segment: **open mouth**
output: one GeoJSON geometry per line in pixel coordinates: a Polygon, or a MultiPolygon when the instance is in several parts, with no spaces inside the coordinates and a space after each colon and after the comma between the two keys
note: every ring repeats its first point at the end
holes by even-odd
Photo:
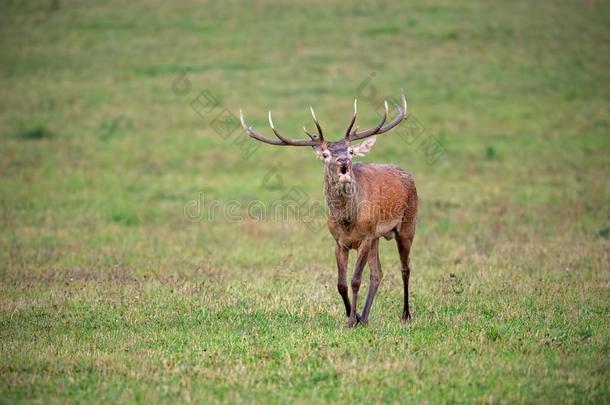
{"type": "Polygon", "coordinates": [[[351,181],[350,170],[349,166],[347,164],[343,164],[338,167],[338,171],[339,181],[342,183],[350,182],[351,181]]]}

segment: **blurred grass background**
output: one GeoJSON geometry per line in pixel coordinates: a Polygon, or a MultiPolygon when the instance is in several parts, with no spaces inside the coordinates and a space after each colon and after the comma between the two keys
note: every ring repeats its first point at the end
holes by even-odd
{"type": "Polygon", "coordinates": [[[160,400],[257,401],[521,401],[608,402],[610,182],[610,85],[610,6],[602,1],[546,1],[320,2],[100,2],[56,1],[3,1],[0,7],[0,200],[1,204],[0,397],[4,403],[18,400],[133,401],[160,400]],[[333,241],[323,225],[312,230],[298,221],[212,220],[188,221],[184,210],[196,199],[272,203],[296,188],[311,200],[322,200],[322,166],[307,149],[262,147],[245,157],[240,130],[220,132],[213,127],[218,114],[236,117],[241,107],[257,129],[267,132],[266,112],[271,108],[277,127],[287,135],[300,138],[302,124],[312,127],[307,106],[313,105],[327,135],[337,140],[350,118],[353,99],[360,95],[360,127],[374,124],[382,97],[397,97],[404,87],[412,115],[425,130],[416,141],[391,133],[381,136],[367,161],[396,163],[414,174],[421,200],[418,228],[412,253],[414,322],[406,327],[399,323],[402,288],[394,243],[382,243],[382,266],[385,276],[367,328],[347,330],[336,288],[333,241]],[[219,104],[208,113],[198,115],[191,105],[202,93],[216,96],[219,104]],[[420,143],[426,138],[442,144],[442,152],[433,163],[420,143]]]}

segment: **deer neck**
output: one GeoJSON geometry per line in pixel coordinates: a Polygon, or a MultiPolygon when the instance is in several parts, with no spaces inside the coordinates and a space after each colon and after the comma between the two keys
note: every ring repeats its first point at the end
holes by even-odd
{"type": "Polygon", "coordinates": [[[352,181],[349,183],[340,183],[338,179],[330,173],[326,166],[325,170],[324,187],[326,200],[330,211],[330,215],[337,221],[345,225],[352,224],[357,219],[358,197],[358,191],[357,180],[355,174],[352,169],[352,181]]]}

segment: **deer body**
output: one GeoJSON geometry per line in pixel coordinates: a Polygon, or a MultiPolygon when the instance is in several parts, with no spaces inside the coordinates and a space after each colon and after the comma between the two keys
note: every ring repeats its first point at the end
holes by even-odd
{"type": "Polygon", "coordinates": [[[390,123],[384,125],[388,115],[388,108],[386,102],[384,117],[376,127],[360,132],[356,129],[352,129],[356,120],[356,103],[354,103],[354,114],[343,139],[335,142],[325,141],[319,124],[312,109],[312,113],[318,132],[317,137],[304,129],[311,140],[292,140],[284,137],[276,130],[269,112],[269,123],[278,140],[267,138],[247,126],[240,112],[241,124],[251,137],[263,142],[280,146],[311,146],[318,157],[325,162],[324,177],[324,192],[329,209],[328,216],[328,228],[336,243],[335,251],[338,273],[337,287],[343,301],[348,319],[348,328],[360,323],[367,324],[370,310],[383,275],[380,265],[378,247],[379,238],[396,239],[402,270],[404,301],[402,319],[405,323],[411,319],[409,308],[409,255],[415,231],[417,208],[417,194],[414,181],[411,175],[398,166],[387,164],[352,163],[353,157],[366,155],[375,143],[375,138],[371,138],[355,146],[350,146],[351,142],[389,131],[405,118],[407,106],[405,97],[402,93],[403,108],[396,106],[398,114],[390,123]],[[363,270],[368,262],[370,269],[370,284],[362,315],[357,313],[357,303],[363,270]],[[347,268],[349,253],[352,249],[357,251],[357,258],[351,283],[352,299],[348,297],[347,268]]]}
{"type": "Polygon", "coordinates": [[[394,232],[399,229],[405,215],[411,218],[415,219],[417,197],[414,182],[412,176],[396,165],[357,163],[352,166],[353,179],[348,190],[344,188],[342,183],[334,181],[331,175],[325,174],[325,196],[329,207],[328,220],[328,227],[335,240],[340,246],[350,249],[357,249],[363,239],[384,237],[388,240],[394,238],[394,232]]]}

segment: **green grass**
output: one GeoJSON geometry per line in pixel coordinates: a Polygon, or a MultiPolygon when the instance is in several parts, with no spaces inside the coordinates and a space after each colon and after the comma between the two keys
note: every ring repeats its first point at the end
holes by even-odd
{"type": "Polygon", "coordinates": [[[0,402],[322,402],[610,402],[610,280],[610,157],[610,7],[600,1],[437,2],[271,2],[252,4],[233,2],[2,2],[0,14],[0,402]],[[402,287],[395,243],[381,242],[383,280],[367,326],[348,330],[337,288],[332,238],[319,220],[311,229],[298,220],[202,219],[195,202],[203,195],[205,207],[212,201],[267,204],[298,191],[301,201],[322,199],[322,167],[309,150],[261,147],[246,159],[240,130],[219,137],[217,115],[236,116],[241,107],[255,127],[267,132],[266,111],[271,108],[280,131],[297,137],[303,124],[312,127],[307,107],[312,104],[329,137],[339,137],[348,122],[354,97],[359,96],[360,127],[373,124],[382,97],[397,97],[404,87],[410,110],[425,131],[416,139],[396,132],[381,136],[367,160],[399,164],[415,175],[420,199],[420,215],[412,256],[413,323],[400,324],[402,287]],[[219,104],[201,117],[190,106],[203,90],[219,104]],[[445,151],[435,162],[426,142],[440,141],[445,151]],[[201,221],[184,217],[189,206],[201,221]],[[187,83],[176,78],[188,67],[187,83]]]}

